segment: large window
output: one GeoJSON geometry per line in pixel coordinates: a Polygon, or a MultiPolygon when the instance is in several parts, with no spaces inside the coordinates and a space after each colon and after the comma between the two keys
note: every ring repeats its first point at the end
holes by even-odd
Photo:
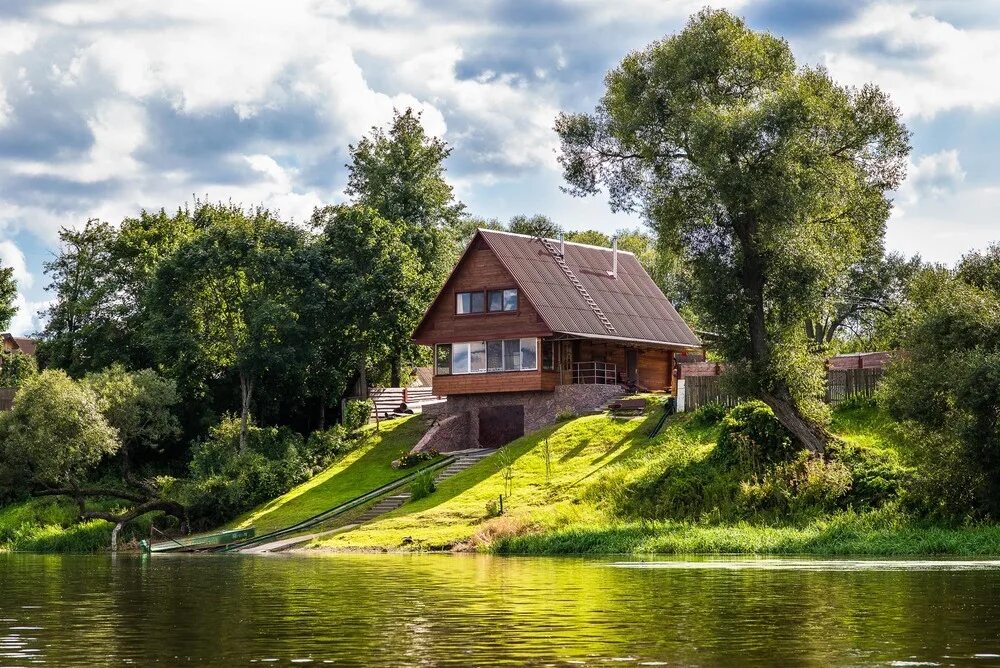
{"type": "Polygon", "coordinates": [[[533,338],[520,339],[520,356],[521,370],[533,370],[537,369],[537,352],[536,347],[537,343],[537,339],[533,338]]]}
{"type": "Polygon", "coordinates": [[[486,342],[472,342],[468,344],[470,349],[470,373],[482,373],[486,371],[486,342]]]}
{"type": "Polygon", "coordinates": [[[452,345],[452,372],[455,374],[465,374],[469,373],[469,353],[470,343],[457,343],[452,345]]]}
{"type": "Polygon", "coordinates": [[[504,370],[503,361],[503,341],[497,340],[487,342],[487,371],[492,372],[499,372],[504,370]]]}
{"type": "Polygon", "coordinates": [[[485,309],[485,297],[483,292],[460,292],[456,294],[456,312],[459,314],[483,313],[485,309]]]}
{"type": "Polygon", "coordinates": [[[504,371],[515,371],[521,369],[520,360],[520,339],[508,340],[503,341],[504,357],[504,371]]]}
{"type": "Polygon", "coordinates": [[[452,346],[449,344],[440,344],[436,346],[436,373],[439,375],[447,375],[451,373],[452,365],[452,346]]]}
{"type": "Polygon", "coordinates": [[[468,342],[449,344],[437,344],[435,351],[435,368],[438,375],[515,371],[529,371],[538,369],[537,339],[533,338],[468,342]]]}

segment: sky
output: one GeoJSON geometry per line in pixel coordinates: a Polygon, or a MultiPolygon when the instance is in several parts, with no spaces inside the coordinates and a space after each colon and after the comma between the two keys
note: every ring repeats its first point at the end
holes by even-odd
{"type": "Polygon", "coordinates": [[[143,209],[173,209],[197,198],[263,204],[298,222],[306,220],[315,206],[343,201],[348,147],[373,126],[388,123],[395,107],[420,109],[426,128],[454,146],[447,175],[472,215],[505,220],[516,214],[546,214],[568,229],[613,230],[642,222],[610,211],[603,196],[578,199],[562,192],[552,122],[559,111],[591,111],[603,92],[603,76],[629,52],[681,29],[689,15],[704,6],[725,7],[744,17],[752,27],[787,38],[799,63],[825,66],[837,81],[855,86],[874,81],[891,95],[913,135],[908,179],[896,194],[886,247],[952,265],[964,253],[1000,239],[1000,160],[1000,2],[819,0],[565,0],[347,0],[343,1],[191,0],[0,0],[0,262],[15,269],[20,310],[10,329],[21,334],[37,331],[48,298],[43,265],[58,249],[58,231],[97,217],[114,223],[143,209]]]}

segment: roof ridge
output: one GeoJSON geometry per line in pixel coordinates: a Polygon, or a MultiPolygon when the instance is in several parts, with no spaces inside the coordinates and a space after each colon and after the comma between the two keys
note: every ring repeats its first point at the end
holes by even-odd
{"type": "MultiPolygon", "coordinates": [[[[486,232],[513,236],[530,239],[546,239],[550,241],[586,248],[594,249],[609,252],[615,251],[609,247],[580,243],[567,240],[553,239],[536,235],[530,235],[512,232],[504,230],[498,230],[490,228],[476,228],[480,232],[486,232]]],[[[634,252],[618,249],[618,254],[625,254],[635,256],[634,252]]]]}

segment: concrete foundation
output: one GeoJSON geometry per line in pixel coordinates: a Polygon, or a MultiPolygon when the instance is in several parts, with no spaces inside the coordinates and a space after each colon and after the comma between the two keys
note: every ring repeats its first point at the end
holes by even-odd
{"type": "Polygon", "coordinates": [[[600,408],[612,400],[624,395],[624,389],[617,385],[590,384],[586,385],[560,385],[553,391],[542,391],[457,395],[449,396],[446,402],[424,407],[423,413],[438,421],[413,450],[435,449],[440,452],[481,447],[481,440],[494,440],[481,437],[480,410],[487,407],[510,406],[523,406],[523,434],[529,433],[554,422],[562,412],[583,413],[600,408]]]}

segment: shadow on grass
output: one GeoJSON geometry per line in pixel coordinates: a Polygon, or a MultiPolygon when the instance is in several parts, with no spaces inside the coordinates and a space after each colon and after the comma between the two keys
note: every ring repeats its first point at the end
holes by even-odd
{"type": "MultiPolygon", "coordinates": [[[[235,524],[240,525],[255,524],[259,531],[277,528],[298,522],[402,477],[409,475],[432,462],[425,462],[419,467],[398,470],[391,468],[391,462],[405,450],[409,450],[427,430],[427,424],[417,416],[384,425],[380,433],[372,433],[380,441],[369,447],[368,451],[346,466],[318,483],[314,479],[303,483],[301,492],[297,494],[295,489],[251,511],[237,520],[235,524]]],[[[339,466],[338,461],[331,466],[339,466]]]]}

